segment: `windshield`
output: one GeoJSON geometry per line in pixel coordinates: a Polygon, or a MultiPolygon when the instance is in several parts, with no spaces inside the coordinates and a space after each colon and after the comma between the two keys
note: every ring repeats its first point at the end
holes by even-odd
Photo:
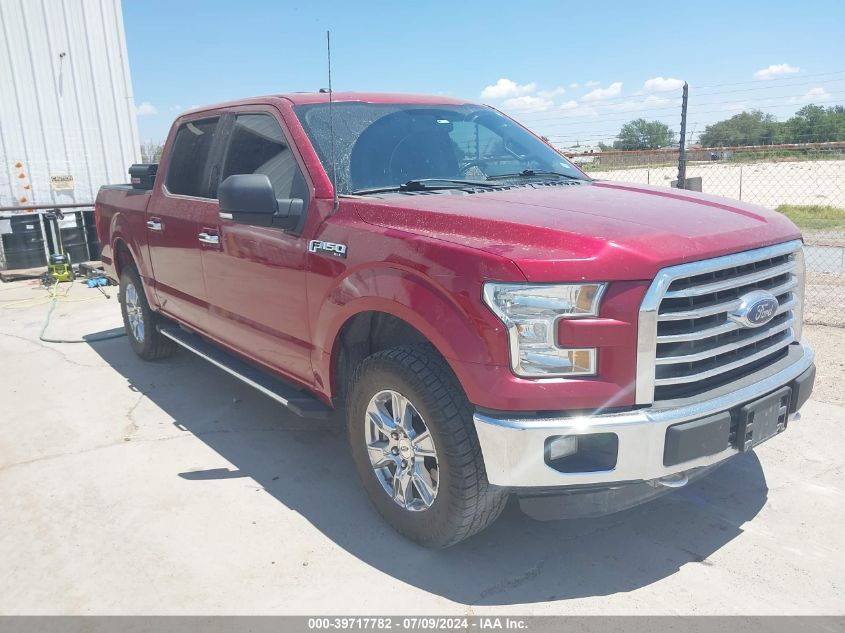
{"type": "MultiPolygon", "coordinates": [[[[508,180],[504,176],[512,175],[515,180],[535,179],[584,178],[583,174],[560,154],[506,117],[491,108],[475,105],[376,104],[357,102],[334,102],[333,109],[338,195],[373,189],[397,187],[410,181],[436,179],[469,181],[508,180]]],[[[327,103],[295,106],[295,111],[330,178],[332,177],[330,128],[327,103]]]]}

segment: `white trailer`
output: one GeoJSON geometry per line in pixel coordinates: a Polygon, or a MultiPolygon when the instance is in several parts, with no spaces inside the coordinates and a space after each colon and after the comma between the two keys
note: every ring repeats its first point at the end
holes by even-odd
{"type": "Polygon", "coordinates": [[[120,0],[41,0],[0,0],[0,207],[93,202],[100,185],[125,181],[128,165],[140,161],[139,141],[120,0]]]}

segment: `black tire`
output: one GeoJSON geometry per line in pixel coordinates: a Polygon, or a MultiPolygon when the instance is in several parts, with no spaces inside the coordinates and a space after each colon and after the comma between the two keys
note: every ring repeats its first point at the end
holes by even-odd
{"type": "Polygon", "coordinates": [[[473,409],[451,370],[439,354],[428,345],[412,345],[378,352],[364,360],[355,372],[350,386],[347,413],[347,427],[352,454],[359,476],[370,499],[383,518],[401,534],[426,547],[441,548],[453,545],[484,529],[500,515],[507,501],[507,492],[488,484],[481,450],[472,419],[473,409]],[[367,407],[373,397],[382,390],[393,390],[406,397],[419,413],[432,436],[437,455],[439,478],[437,494],[429,507],[421,511],[411,511],[400,505],[388,494],[377,477],[367,451],[366,429],[367,407]]]}
{"type": "Polygon", "coordinates": [[[156,360],[171,356],[177,350],[177,345],[171,340],[161,335],[156,327],[165,320],[150,309],[139,273],[134,266],[126,266],[121,273],[120,280],[119,300],[127,337],[132,348],[138,356],[145,360],[156,360]],[[139,337],[130,323],[129,309],[127,305],[127,290],[132,295],[133,288],[137,301],[137,312],[140,316],[143,328],[139,337]]]}

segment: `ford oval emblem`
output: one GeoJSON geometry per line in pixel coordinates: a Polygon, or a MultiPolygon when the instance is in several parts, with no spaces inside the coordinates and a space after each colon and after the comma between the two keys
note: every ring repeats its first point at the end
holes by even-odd
{"type": "Polygon", "coordinates": [[[777,313],[779,307],[779,303],[776,297],[769,292],[762,290],[758,290],[746,294],[740,297],[740,305],[728,315],[730,319],[740,324],[744,327],[751,328],[759,327],[767,323],[773,319],[777,313]]]}

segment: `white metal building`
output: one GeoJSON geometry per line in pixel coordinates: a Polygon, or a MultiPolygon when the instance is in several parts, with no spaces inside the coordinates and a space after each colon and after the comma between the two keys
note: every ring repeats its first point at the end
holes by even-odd
{"type": "Polygon", "coordinates": [[[126,182],[128,165],[140,161],[138,133],[120,0],[0,0],[0,207],[24,204],[92,203],[101,184],[126,182]]]}

